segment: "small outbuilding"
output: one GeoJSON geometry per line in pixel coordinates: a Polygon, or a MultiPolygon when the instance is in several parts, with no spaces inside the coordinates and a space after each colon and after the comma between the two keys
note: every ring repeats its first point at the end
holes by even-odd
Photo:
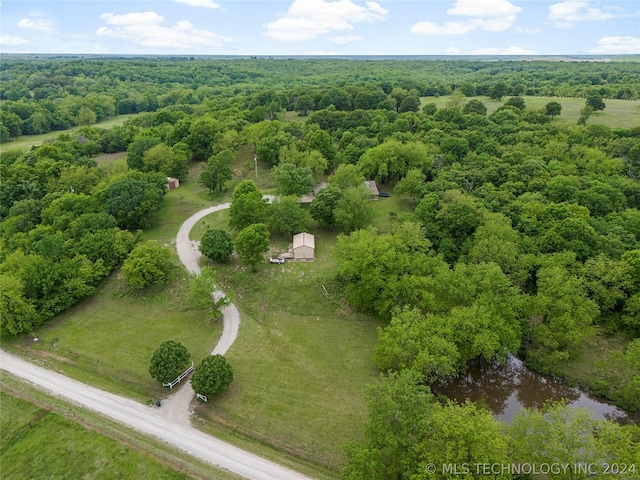
{"type": "Polygon", "coordinates": [[[379,191],[375,181],[373,180],[369,180],[364,182],[365,187],[369,190],[370,196],[372,200],[377,200],[379,195],[379,191]]]}
{"type": "Polygon", "coordinates": [[[179,179],[170,177],[167,177],[167,183],[166,187],[168,191],[175,189],[179,187],[179,179]]]}
{"type": "Polygon", "coordinates": [[[315,240],[314,235],[304,232],[293,236],[292,251],[294,260],[313,260],[315,257],[315,240]]]}

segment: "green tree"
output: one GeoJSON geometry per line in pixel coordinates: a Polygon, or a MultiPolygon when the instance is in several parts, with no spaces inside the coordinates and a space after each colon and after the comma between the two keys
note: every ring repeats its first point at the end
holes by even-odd
{"type": "Polygon", "coordinates": [[[403,98],[398,109],[398,113],[409,112],[415,112],[419,111],[420,107],[420,98],[416,95],[409,95],[403,98]]]}
{"type": "Polygon", "coordinates": [[[187,367],[191,357],[186,347],[177,341],[170,340],[162,343],[153,353],[150,363],[149,372],[153,378],[162,383],[167,383],[172,381],[178,377],[187,367]]]}
{"type": "Polygon", "coordinates": [[[0,334],[17,335],[28,331],[38,324],[38,315],[34,306],[24,295],[24,282],[14,276],[7,274],[0,274],[0,334]]]}
{"type": "Polygon", "coordinates": [[[159,211],[162,203],[166,181],[165,176],[154,174],[145,174],[137,175],[132,174],[112,183],[98,196],[104,200],[107,212],[115,218],[120,228],[132,230],[148,227],[151,223],[152,216],[159,211]]]}
{"type": "Polygon", "coordinates": [[[229,226],[233,229],[238,231],[252,224],[265,222],[267,218],[267,201],[257,189],[254,183],[250,181],[243,181],[238,184],[234,190],[231,204],[229,212],[229,226]]]}
{"type": "Polygon", "coordinates": [[[233,251],[233,243],[230,234],[224,229],[209,228],[203,235],[200,242],[200,250],[204,256],[217,262],[224,262],[230,257],[233,251]]]}
{"type": "Polygon", "coordinates": [[[505,104],[505,105],[512,106],[519,109],[520,110],[524,110],[526,106],[524,98],[519,96],[509,98],[505,104]]]}
{"type": "Polygon", "coordinates": [[[343,480],[380,480],[410,478],[421,478],[425,470],[421,462],[425,455],[421,445],[430,431],[431,415],[437,406],[434,397],[415,372],[407,370],[398,373],[393,373],[369,388],[367,395],[367,402],[369,417],[365,432],[365,443],[351,443],[346,447],[347,463],[340,474],[343,480]]]}
{"type": "Polygon", "coordinates": [[[590,107],[594,110],[592,111],[598,111],[606,109],[606,105],[602,98],[602,96],[598,95],[591,95],[586,98],[585,105],[590,107]]]}
{"type": "Polygon", "coordinates": [[[557,102],[553,101],[548,103],[545,106],[545,114],[549,116],[550,116],[552,120],[555,116],[559,116],[561,113],[562,109],[562,105],[557,102]]]}
{"type": "Polygon", "coordinates": [[[212,319],[216,319],[223,315],[222,310],[230,304],[231,300],[226,296],[215,290],[215,286],[216,278],[215,273],[210,267],[202,267],[200,274],[191,274],[189,293],[189,301],[192,307],[198,309],[208,309],[212,319]]]}
{"type": "Polygon", "coordinates": [[[190,381],[195,392],[210,397],[220,393],[227,389],[230,384],[233,380],[233,369],[224,356],[220,355],[213,355],[205,357],[195,368],[190,381]]]}
{"type": "Polygon", "coordinates": [[[286,237],[290,237],[295,234],[302,232],[306,230],[309,222],[309,215],[306,209],[301,206],[298,196],[285,196],[274,201],[270,208],[269,223],[270,231],[278,233],[286,237]]]}
{"type": "Polygon", "coordinates": [[[323,228],[333,228],[335,225],[335,219],[334,212],[337,204],[342,195],[342,191],[336,187],[330,185],[322,189],[321,189],[311,203],[310,210],[311,217],[323,228]]]}
{"type": "Polygon", "coordinates": [[[488,91],[488,96],[493,99],[500,100],[507,94],[508,87],[502,82],[498,82],[490,87],[488,91]]]}
{"type": "Polygon", "coordinates": [[[340,164],[334,173],[329,177],[328,181],[329,185],[343,191],[348,188],[354,188],[363,185],[365,178],[358,166],[349,164],[340,164]]]}
{"type": "Polygon", "coordinates": [[[92,125],[96,123],[97,119],[96,113],[90,108],[86,106],[82,106],[79,111],[77,117],[77,121],[76,119],[78,125],[92,125]]]}
{"type": "Polygon", "coordinates": [[[252,224],[246,227],[239,232],[235,240],[235,249],[238,255],[243,262],[251,266],[253,271],[257,270],[255,266],[264,260],[264,256],[269,249],[270,236],[266,225],[261,222],[256,224],[252,224]]]}
{"type": "Polygon", "coordinates": [[[137,288],[143,288],[150,285],[157,284],[161,284],[166,282],[173,267],[170,251],[155,240],[151,240],[135,247],[123,263],[121,270],[125,284],[137,288]]]}
{"type": "Polygon", "coordinates": [[[189,133],[184,141],[189,147],[191,151],[193,160],[203,161],[211,157],[216,151],[218,147],[218,143],[222,137],[222,128],[219,121],[210,117],[203,117],[190,124],[189,133]]]}
{"type": "Polygon", "coordinates": [[[315,104],[312,97],[309,95],[301,95],[296,101],[294,106],[294,110],[298,111],[299,116],[306,116],[309,110],[313,110],[315,108],[315,104]]]}
{"type": "Polygon", "coordinates": [[[224,189],[225,184],[233,178],[233,171],[231,166],[236,155],[231,150],[224,150],[209,158],[207,166],[202,172],[200,176],[200,183],[206,187],[207,187],[211,193],[216,187],[221,193],[224,189]]]}
{"type": "Polygon", "coordinates": [[[145,165],[143,159],[145,152],[154,146],[161,143],[160,139],[151,135],[139,135],[129,145],[127,148],[127,164],[131,169],[144,170],[145,165]]]}
{"type": "Polygon", "coordinates": [[[336,204],[334,211],[335,224],[342,232],[350,232],[360,228],[363,228],[370,224],[373,218],[373,208],[369,190],[363,185],[357,187],[345,189],[336,204]]]}
{"type": "Polygon", "coordinates": [[[425,175],[420,169],[412,168],[407,173],[394,188],[394,192],[402,194],[406,194],[411,195],[414,206],[416,205],[416,199],[421,193],[423,189],[425,181],[425,175]]]}
{"type": "Polygon", "coordinates": [[[284,163],[274,168],[273,175],[278,187],[278,193],[285,196],[293,195],[300,196],[308,194],[312,189],[314,185],[313,173],[309,167],[297,167],[290,163],[284,163]]]}
{"type": "Polygon", "coordinates": [[[487,108],[482,101],[475,99],[470,99],[465,105],[463,109],[463,113],[468,114],[474,114],[483,115],[483,116],[487,114],[487,108]]]}
{"type": "Polygon", "coordinates": [[[581,343],[593,333],[591,327],[599,312],[597,304],[587,297],[587,293],[582,280],[575,275],[570,274],[561,264],[542,267],[537,273],[537,294],[532,300],[529,308],[530,316],[527,336],[530,342],[527,348],[527,355],[530,361],[542,368],[549,368],[559,361],[568,359],[575,355],[581,343]]]}

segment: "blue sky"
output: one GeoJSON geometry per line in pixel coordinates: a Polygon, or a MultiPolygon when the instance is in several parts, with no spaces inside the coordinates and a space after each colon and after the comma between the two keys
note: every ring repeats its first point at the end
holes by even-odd
{"type": "Polygon", "coordinates": [[[527,55],[556,54],[640,54],[640,2],[576,0],[559,1],[475,0],[387,0],[371,1],[349,0],[159,0],[152,1],[97,0],[0,0],[0,53],[164,54],[213,55],[441,55],[504,54],[527,55]]]}

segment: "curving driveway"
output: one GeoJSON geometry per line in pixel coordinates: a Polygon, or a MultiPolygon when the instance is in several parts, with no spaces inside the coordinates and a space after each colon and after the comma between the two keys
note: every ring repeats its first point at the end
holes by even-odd
{"type": "MultiPolygon", "coordinates": [[[[194,394],[193,390],[188,382],[176,393],[166,401],[161,409],[151,408],[132,400],[109,393],[32,364],[18,357],[0,350],[0,368],[26,380],[56,396],[60,397],[99,413],[134,429],[157,438],[168,444],[217,467],[251,480],[312,480],[306,476],[210,436],[192,427],[189,421],[189,410],[194,394]]],[[[195,242],[189,241],[189,232],[198,221],[209,214],[229,207],[228,203],[208,208],[197,213],[185,221],[177,234],[176,245],[180,259],[188,271],[198,274],[200,253],[195,242]]],[[[240,321],[238,310],[233,304],[224,309],[222,336],[211,354],[224,354],[236,339],[240,321]]],[[[215,292],[217,296],[223,293],[215,292]]]]}

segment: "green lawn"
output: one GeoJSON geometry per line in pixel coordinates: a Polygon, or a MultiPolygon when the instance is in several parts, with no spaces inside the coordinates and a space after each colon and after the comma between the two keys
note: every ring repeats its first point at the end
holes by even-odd
{"type": "MultiPolygon", "coordinates": [[[[38,146],[48,141],[55,140],[60,134],[67,133],[71,133],[78,127],[74,127],[66,130],[59,130],[43,134],[33,135],[23,135],[14,140],[0,144],[0,152],[16,149],[28,150],[33,146],[38,146]]],[[[100,128],[108,129],[113,127],[122,125],[126,120],[136,115],[137,114],[126,114],[116,116],[92,125],[92,126],[100,128]]]]}
{"type": "MultiPolygon", "coordinates": [[[[235,379],[230,388],[212,404],[200,406],[197,411],[200,417],[218,423],[234,432],[271,444],[287,452],[333,469],[339,468],[344,462],[343,446],[349,441],[361,437],[367,417],[365,398],[366,387],[378,375],[370,360],[377,341],[377,321],[351,310],[335,280],[336,262],[334,255],[337,235],[312,227],[310,231],[316,235],[316,261],[307,263],[288,262],[283,265],[272,265],[266,262],[254,273],[234,260],[222,266],[213,264],[222,288],[234,295],[234,301],[241,311],[242,323],[238,340],[226,355],[234,367],[235,379]]],[[[409,212],[409,200],[394,196],[375,202],[377,229],[388,231],[393,216],[409,212]]],[[[206,226],[224,228],[229,216],[223,211],[204,217],[202,226],[192,231],[192,238],[198,241],[206,226]]],[[[286,251],[290,239],[275,236],[271,243],[274,254],[286,251]]]]}
{"type": "MultiPolygon", "coordinates": [[[[606,125],[612,128],[627,128],[640,126],[640,101],[611,99],[605,99],[606,109],[602,111],[593,113],[587,121],[587,125],[596,124],[606,125]]],[[[555,101],[562,105],[561,115],[555,118],[554,122],[569,124],[576,124],[585,103],[584,98],[570,98],[534,96],[524,96],[526,108],[543,109],[548,102],[555,101]]],[[[466,99],[475,98],[483,102],[487,108],[489,115],[505,103],[510,97],[505,97],[500,101],[484,96],[479,96],[466,99]]],[[[447,95],[439,97],[421,97],[421,105],[435,103],[438,108],[445,108],[448,99],[447,95]]]]}
{"type": "Polygon", "coordinates": [[[2,478],[19,480],[28,479],[98,479],[147,478],[173,480],[184,480],[191,477],[162,464],[130,447],[66,419],[59,415],[28,402],[0,391],[1,408],[0,417],[2,435],[0,437],[0,463],[2,467],[2,478]]]}

